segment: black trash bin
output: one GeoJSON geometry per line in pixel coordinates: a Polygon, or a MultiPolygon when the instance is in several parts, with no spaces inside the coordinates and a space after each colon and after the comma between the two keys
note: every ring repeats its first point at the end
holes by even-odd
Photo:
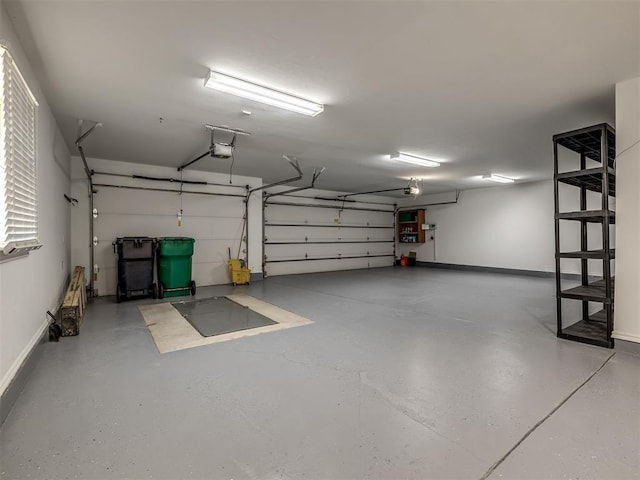
{"type": "Polygon", "coordinates": [[[116,239],[113,243],[114,251],[118,256],[118,274],[116,294],[118,304],[124,298],[130,298],[134,296],[150,296],[157,299],[157,286],[154,280],[154,264],[157,240],[150,237],[123,237],[116,239]]]}

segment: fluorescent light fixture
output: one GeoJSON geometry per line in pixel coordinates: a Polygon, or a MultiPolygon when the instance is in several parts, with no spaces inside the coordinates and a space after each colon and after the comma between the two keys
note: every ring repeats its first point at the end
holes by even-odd
{"type": "Polygon", "coordinates": [[[499,175],[493,174],[489,174],[491,175],[483,175],[482,179],[488,180],[499,183],[514,183],[514,179],[499,175]]]}
{"type": "Polygon", "coordinates": [[[398,152],[390,155],[390,159],[392,160],[410,164],[415,165],[427,167],[439,167],[440,163],[436,161],[421,157],[410,154],[398,152]]]}
{"type": "Polygon", "coordinates": [[[205,86],[220,91],[277,107],[298,113],[311,116],[315,116],[324,111],[324,105],[317,103],[281,92],[247,81],[211,70],[210,71],[205,81],[205,86]]]}

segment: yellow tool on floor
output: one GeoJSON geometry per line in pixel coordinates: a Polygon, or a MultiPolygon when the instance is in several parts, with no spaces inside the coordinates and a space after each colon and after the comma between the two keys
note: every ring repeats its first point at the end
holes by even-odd
{"type": "Polygon", "coordinates": [[[232,282],[234,286],[239,285],[246,284],[250,283],[251,270],[245,266],[245,262],[240,259],[229,259],[229,269],[231,274],[232,282]]]}

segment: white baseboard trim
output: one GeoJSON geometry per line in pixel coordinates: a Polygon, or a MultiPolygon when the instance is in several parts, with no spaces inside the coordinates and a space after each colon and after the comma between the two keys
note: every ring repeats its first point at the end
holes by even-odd
{"type": "Polygon", "coordinates": [[[0,382],[0,396],[4,394],[29,355],[39,342],[49,325],[49,322],[46,318],[34,335],[13,363],[0,382]]]}
{"type": "Polygon", "coordinates": [[[612,332],[612,337],[616,339],[623,340],[631,342],[640,343],[640,336],[638,335],[622,332],[621,332],[616,331],[612,332]]]}

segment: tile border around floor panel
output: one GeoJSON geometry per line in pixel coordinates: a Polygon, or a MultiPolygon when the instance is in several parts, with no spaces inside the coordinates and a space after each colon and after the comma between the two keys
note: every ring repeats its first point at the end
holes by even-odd
{"type": "Polygon", "coordinates": [[[311,324],[313,321],[248,295],[227,295],[226,298],[270,319],[278,322],[277,324],[208,337],[204,337],[169,303],[143,305],[138,307],[151,334],[158,351],[162,354],[185,349],[208,345],[281,330],[311,324]]]}

